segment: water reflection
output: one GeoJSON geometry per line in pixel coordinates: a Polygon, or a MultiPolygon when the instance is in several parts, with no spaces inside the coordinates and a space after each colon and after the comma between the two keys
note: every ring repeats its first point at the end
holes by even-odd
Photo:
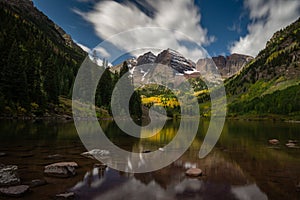
{"type": "MultiPolygon", "coordinates": [[[[226,156],[224,152],[217,148],[204,159],[199,159],[198,154],[200,148],[202,144],[201,133],[193,142],[188,151],[176,161],[167,167],[157,171],[149,173],[135,174],[119,172],[109,168],[101,169],[97,167],[86,173],[83,179],[71,189],[82,199],[165,199],[223,199],[268,199],[266,194],[256,185],[254,178],[245,173],[239,164],[226,156]],[[197,167],[203,170],[204,176],[197,178],[190,178],[185,176],[185,171],[192,167],[197,167]]],[[[142,152],[146,150],[154,151],[168,144],[176,135],[179,125],[170,120],[169,126],[158,134],[149,138],[145,138],[138,140],[129,137],[126,146],[131,146],[133,152],[142,152]]],[[[119,137],[114,137],[110,138],[116,144],[121,145],[125,143],[119,140],[114,140],[119,137]]],[[[176,147],[175,149],[166,153],[171,153],[176,152],[176,147]]]]}
{"type": "MultiPolygon", "coordinates": [[[[160,170],[149,173],[135,174],[118,172],[110,168],[105,168],[100,165],[93,167],[96,161],[79,156],[85,150],[77,134],[73,123],[56,123],[52,122],[38,123],[4,121],[0,123],[0,152],[8,153],[8,156],[0,157],[0,163],[18,165],[20,169],[20,175],[23,180],[28,181],[35,179],[44,179],[43,167],[49,163],[63,161],[76,161],[79,165],[77,176],[70,179],[47,179],[51,183],[29,194],[27,199],[43,199],[45,193],[52,197],[69,189],[75,192],[79,199],[300,199],[300,193],[296,191],[296,186],[300,181],[300,149],[291,149],[284,145],[289,140],[300,140],[300,124],[293,124],[265,122],[242,122],[230,121],[226,123],[221,137],[213,151],[205,159],[199,159],[198,155],[208,125],[208,121],[202,121],[199,126],[199,132],[188,150],[178,159],[170,165],[160,170]],[[185,170],[191,167],[199,167],[205,175],[197,179],[192,179],[185,176],[185,170]],[[267,142],[274,137],[281,142],[275,148],[267,142]],[[58,154],[64,156],[57,159],[50,159],[49,155],[58,154]]],[[[166,123],[165,129],[153,137],[140,139],[128,136],[118,129],[114,122],[108,121],[101,121],[100,123],[110,141],[124,150],[131,151],[138,153],[145,151],[155,151],[166,146],[176,135],[179,124],[175,121],[171,120],[166,123]]],[[[175,153],[179,149],[175,148],[170,150],[165,150],[164,153],[175,153]]],[[[124,166],[129,163],[120,160],[124,166]]]]}
{"type": "Polygon", "coordinates": [[[172,200],[177,199],[234,199],[267,199],[267,196],[259,189],[255,183],[248,182],[247,178],[239,168],[235,168],[237,165],[228,164],[226,169],[231,173],[224,173],[224,171],[217,170],[217,168],[221,169],[223,163],[216,163],[209,161],[202,165],[207,169],[207,174],[215,170],[214,175],[207,175],[201,178],[189,178],[184,175],[185,168],[194,165],[190,162],[184,162],[183,160],[179,160],[167,168],[155,172],[142,174],[134,174],[122,173],[108,168],[104,170],[99,170],[99,168],[95,168],[86,174],[81,182],[75,185],[71,190],[75,192],[81,199],[115,199],[144,199],[148,200],[153,199],[157,200],[162,199],[168,199],[172,200]],[[220,175],[227,178],[217,181],[210,178],[221,176],[220,175]],[[232,184],[236,178],[241,185],[232,184]],[[232,175],[234,178],[230,178],[232,175]]]}

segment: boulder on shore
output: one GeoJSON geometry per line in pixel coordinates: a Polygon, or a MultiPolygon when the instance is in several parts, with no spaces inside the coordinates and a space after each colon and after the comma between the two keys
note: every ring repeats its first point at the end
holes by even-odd
{"type": "Polygon", "coordinates": [[[8,196],[15,197],[19,197],[21,196],[29,190],[29,186],[25,185],[19,185],[17,186],[12,186],[4,188],[0,188],[0,194],[2,194],[8,196]]]}
{"type": "Polygon", "coordinates": [[[0,186],[7,186],[16,185],[20,183],[20,179],[17,174],[17,169],[19,168],[15,165],[0,165],[0,186]]]}
{"type": "Polygon", "coordinates": [[[75,168],[79,167],[77,166],[79,165],[75,162],[58,162],[60,163],[56,163],[49,165],[45,166],[44,173],[49,176],[65,178],[73,176],[76,174],[75,168]]]}
{"type": "Polygon", "coordinates": [[[202,170],[198,168],[191,168],[189,169],[184,173],[188,176],[195,177],[197,177],[202,175],[202,170]]]}

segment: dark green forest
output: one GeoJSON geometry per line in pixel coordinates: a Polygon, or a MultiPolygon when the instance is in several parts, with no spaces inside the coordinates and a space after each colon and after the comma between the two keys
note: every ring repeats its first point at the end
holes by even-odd
{"type": "Polygon", "coordinates": [[[32,113],[36,115],[42,115],[45,110],[51,108],[51,104],[59,104],[59,95],[70,97],[73,83],[77,72],[81,63],[85,56],[84,52],[70,47],[58,40],[56,36],[43,27],[39,26],[29,19],[20,15],[6,5],[1,3],[0,6],[0,63],[1,68],[0,81],[0,110],[3,115],[13,115],[11,114],[25,115],[28,113],[32,113]]]}

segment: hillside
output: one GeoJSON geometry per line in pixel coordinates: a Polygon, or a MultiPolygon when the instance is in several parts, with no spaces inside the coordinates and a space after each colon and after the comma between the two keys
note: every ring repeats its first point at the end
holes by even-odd
{"type": "Polygon", "coordinates": [[[260,115],[267,115],[274,114],[294,116],[300,116],[300,17],[298,20],[287,27],[286,28],[275,33],[266,46],[258,55],[255,59],[250,62],[245,68],[236,75],[226,81],[225,84],[230,104],[229,105],[229,113],[233,115],[249,114],[260,115]]]}
{"type": "Polygon", "coordinates": [[[55,24],[46,16],[35,8],[32,2],[28,0],[2,0],[0,3],[0,26],[1,30],[0,35],[0,65],[1,69],[0,84],[0,110],[2,116],[17,116],[23,115],[42,116],[49,112],[58,112],[56,107],[59,103],[59,96],[70,96],[72,87],[77,71],[86,55],[84,51],[73,42],[70,36],[65,33],[62,29],[55,24]]]}

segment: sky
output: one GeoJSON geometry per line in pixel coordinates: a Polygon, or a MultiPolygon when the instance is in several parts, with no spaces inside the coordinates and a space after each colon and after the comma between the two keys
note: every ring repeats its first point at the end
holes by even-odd
{"type": "Polygon", "coordinates": [[[194,61],[204,56],[228,55],[235,53],[250,55],[255,57],[275,32],[295,21],[300,15],[300,0],[294,0],[135,0],[131,1],[127,0],[106,1],[100,0],[33,0],[35,6],[61,27],[86,51],[96,49],[99,56],[115,62],[115,57],[124,54],[137,56],[147,50],[147,47],[162,49],[173,48],[194,61]],[[142,46],[146,48],[136,52],[142,46]]]}

